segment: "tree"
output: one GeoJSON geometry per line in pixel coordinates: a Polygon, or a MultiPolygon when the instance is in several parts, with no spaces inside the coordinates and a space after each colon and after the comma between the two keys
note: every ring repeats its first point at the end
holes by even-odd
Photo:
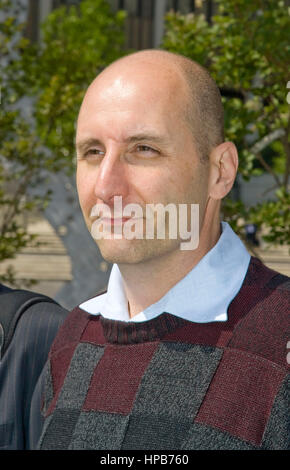
{"type": "MultiPolygon", "coordinates": [[[[63,7],[53,11],[43,24],[40,44],[32,44],[21,36],[23,25],[17,23],[17,9],[12,13],[11,1],[0,0],[6,14],[0,22],[2,43],[6,44],[5,57],[2,68],[5,73],[4,99],[1,110],[1,184],[0,203],[11,211],[13,204],[20,208],[11,215],[11,226],[2,223],[2,259],[13,257],[19,249],[31,242],[31,236],[25,231],[21,222],[15,225],[18,214],[24,210],[23,199],[28,211],[37,205],[43,209],[45,216],[62,239],[72,260],[73,281],[55,297],[69,308],[104,287],[109,273],[102,270],[102,259],[84,224],[78,202],[74,179],[74,138],[77,113],[87,86],[104,67],[125,53],[123,46],[124,36],[123,30],[124,12],[113,14],[106,0],[85,0],[78,6],[63,7]],[[3,179],[13,182],[15,193],[12,199],[3,179]],[[21,173],[25,184],[15,177],[15,165],[21,173]],[[15,244],[11,246],[11,237],[15,235],[15,244]],[[86,257],[81,256],[85,245],[86,257]]],[[[6,276],[7,280],[13,281],[12,277],[6,276]]]]}
{"type": "Polygon", "coordinates": [[[33,97],[35,117],[39,138],[43,144],[52,151],[52,161],[59,167],[74,169],[74,154],[75,124],[80,105],[87,87],[100,71],[113,61],[125,53],[124,46],[124,26],[125,14],[123,10],[113,14],[107,0],[82,0],[79,5],[64,6],[56,9],[50,13],[42,26],[42,34],[40,43],[27,49],[23,55],[21,67],[25,71],[29,70],[29,90],[23,90],[27,95],[27,91],[33,97]]]}
{"type": "MultiPolygon", "coordinates": [[[[23,49],[28,45],[22,34],[23,25],[17,21],[18,5],[13,6],[10,1],[0,0],[0,8],[2,16],[0,23],[0,64],[1,68],[0,83],[1,94],[0,113],[0,204],[1,208],[0,219],[0,261],[13,258],[19,250],[35,242],[35,235],[28,233],[23,222],[28,211],[44,208],[48,195],[48,191],[44,192],[41,198],[36,195],[29,195],[28,187],[32,187],[41,182],[39,175],[40,171],[43,167],[43,152],[36,135],[33,130],[28,115],[17,105],[23,97],[15,88],[13,84],[18,80],[19,76],[14,67],[23,49]]],[[[8,268],[1,278],[1,282],[9,282],[17,286],[12,268],[8,268]]],[[[34,281],[26,283],[29,285],[34,281]]]]}
{"type": "Polygon", "coordinates": [[[272,177],[276,193],[276,200],[269,200],[250,208],[233,199],[233,195],[226,199],[223,206],[224,216],[239,233],[243,237],[245,223],[252,222],[266,229],[264,236],[265,241],[277,244],[290,244],[290,202],[289,187],[290,165],[290,144],[289,140],[290,120],[290,110],[286,87],[289,79],[288,61],[290,48],[289,41],[290,18],[288,8],[283,1],[276,2],[257,0],[216,0],[218,11],[209,24],[201,14],[182,15],[171,12],[166,16],[166,31],[162,48],[170,51],[180,53],[196,61],[208,69],[220,88],[225,110],[225,119],[226,139],[234,141],[238,147],[240,161],[239,172],[245,180],[267,171],[272,177]],[[241,217],[244,222],[240,225],[241,217]]]}

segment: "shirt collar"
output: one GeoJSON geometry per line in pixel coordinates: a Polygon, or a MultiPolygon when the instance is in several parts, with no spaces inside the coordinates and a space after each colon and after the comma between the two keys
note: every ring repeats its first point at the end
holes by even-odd
{"type": "Polygon", "coordinates": [[[109,319],[138,322],[150,320],[164,312],[170,313],[178,317],[194,322],[203,323],[227,320],[227,308],[240,289],[246,274],[250,260],[250,255],[241,241],[226,222],[222,222],[222,233],[217,243],[200,261],[189,273],[174,286],[157,302],[153,304],[132,318],[129,317],[128,304],[123,285],[122,277],[117,264],[113,265],[109,280],[107,293],[89,300],[79,306],[90,314],[100,314],[109,319]]]}

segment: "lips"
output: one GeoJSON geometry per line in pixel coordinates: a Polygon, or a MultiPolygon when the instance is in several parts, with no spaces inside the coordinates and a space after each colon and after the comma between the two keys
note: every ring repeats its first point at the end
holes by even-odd
{"type": "Polygon", "coordinates": [[[92,222],[90,230],[92,236],[95,240],[106,239],[117,239],[119,240],[124,238],[131,240],[132,238],[132,234],[137,238],[142,238],[143,230],[143,218],[127,217],[105,217],[101,216],[92,218],[92,222]],[[132,229],[135,225],[135,229],[132,233],[132,229]],[[125,224],[128,222],[129,226],[125,224]],[[139,226],[141,221],[141,227],[139,226]]]}
{"type": "Polygon", "coordinates": [[[100,223],[102,223],[106,225],[119,225],[123,224],[129,220],[133,218],[129,217],[113,217],[115,218],[109,217],[101,217],[98,219],[100,223]]]}
{"type": "Polygon", "coordinates": [[[130,220],[134,220],[132,221],[143,219],[143,213],[141,217],[134,213],[134,209],[132,215],[123,215],[123,213],[118,211],[117,213],[114,209],[110,210],[110,207],[103,204],[96,204],[91,210],[89,217],[92,222],[101,223],[105,225],[120,225],[130,220]]]}
{"type": "Polygon", "coordinates": [[[106,216],[97,216],[93,217],[91,216],[90,218],[92,222],[92,223],[100,225],[103,224],[103,226],[119,226],[124,224],[129,221],[129,220],[133,222],[141,219],[139,218],[141,217],[128,217],[120,216],[116,217],[106,216]]]}

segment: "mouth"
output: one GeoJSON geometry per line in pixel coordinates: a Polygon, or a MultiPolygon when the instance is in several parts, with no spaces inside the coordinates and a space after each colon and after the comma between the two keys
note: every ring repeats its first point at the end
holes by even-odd
{"type": "Polygon", "coordinates": [[[131,236],[131,233],[138,233],[142,230],[143,232],[143,210],[140,215],[139,205],[137,209],[127,206],[123,207],[123,206],[117,205],[112,208],[104,204],[97,204],[93,206],[89,215],[90,226],[91,232],[101,235],[102,233],[107,234],[107,233],[122,234],[125,236],[131,236]]]}
{"type": "Polygon", "coordinates": [[[103,223],[104,225],[108,225],[113,226],[122,225],[126,223],[127,221],[133,219],[130,217],[102,217],[98,218],[99,223],[103,223]]]}
{"type": "Polygon", "coordinates": [[[140,239],[140,234],[142,235],[143,231],[143,218],[127,217],[110,217],[95,217],[92,222],[90,229],[90,232],[93,238],[97,240],[100,239],[127,239],[132,240],[132,233],[137,235],[135,236],[140,239]],[[140,220],[142,224],[142,226],[140,229],[140,220]],[[125,224],[129,221],[129,226],[125,224]],[[136,230],[132,230],[132,226],[136,230]]]}
{"type": "Polygon", "coordinates": [[[103,224],[103,226],[121,226],[125,224],[126,222],[131,221],[133,223],[144,219],[139,217],[119,216],[115,217],[107,216],[102,216],[100,217],[90,217],[91,223],[94,224],[103,224]]]}

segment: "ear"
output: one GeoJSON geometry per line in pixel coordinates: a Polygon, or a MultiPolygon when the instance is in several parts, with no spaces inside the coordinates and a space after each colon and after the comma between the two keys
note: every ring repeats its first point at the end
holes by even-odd
{"type": "Polygon", "coordinates": [[[209,189],[209,195],[212,199],[219,200],[225,197],[231,189],[234,183],[236,177],[238,166],[238,154],[235,145],[231,142],[224,142],[212,150],[210,157],[209,189]]]}

